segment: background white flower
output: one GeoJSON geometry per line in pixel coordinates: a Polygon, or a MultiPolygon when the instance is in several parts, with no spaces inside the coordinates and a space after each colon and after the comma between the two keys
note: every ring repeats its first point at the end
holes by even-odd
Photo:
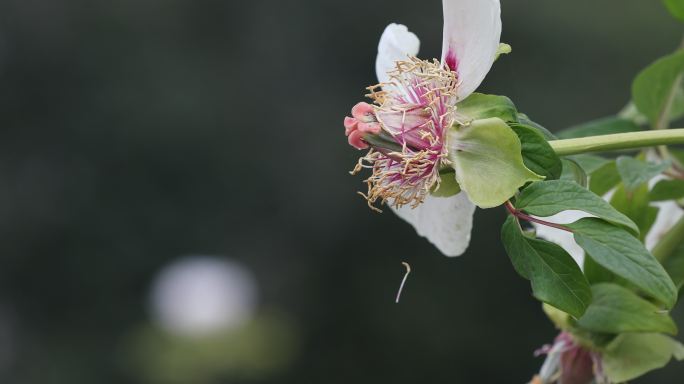
{"type": "Polygon", "coordinates": [[[154,281],[151,294],[151,308],[154,319],[166,330],[178,335],[194,337],[238,327],[253,318],[257,303],[257,284],[251,272],[240,263],[216,257],[204,256],[191,256],[170,264],[162,270],[154,281]]]}

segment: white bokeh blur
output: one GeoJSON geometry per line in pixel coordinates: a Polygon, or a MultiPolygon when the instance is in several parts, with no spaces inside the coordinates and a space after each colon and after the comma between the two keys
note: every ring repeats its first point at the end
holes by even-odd
{"type": "Polygon", "coordinates": [[[241,263],[221,257],[193,255],[177,260],[162,269],[153,282],[151,293],[151,310],[154,320],[167,331],[179,336],[190,337],[201,337],[237,328],[249,321],[253,317],[258,301],[258,287],[253,274],[241,263]]]}

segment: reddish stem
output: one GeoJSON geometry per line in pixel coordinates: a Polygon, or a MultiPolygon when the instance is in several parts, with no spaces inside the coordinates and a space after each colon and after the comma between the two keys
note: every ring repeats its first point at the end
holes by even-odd
{"type": "Polygon", "coordinates": [[[551,227],[569,232],[574,232],[566,226],[559,224],[553,223],[546,221],[530,216],[515,208],[509,200],[504,205],[510,214],[519,219],[551,227]]]}

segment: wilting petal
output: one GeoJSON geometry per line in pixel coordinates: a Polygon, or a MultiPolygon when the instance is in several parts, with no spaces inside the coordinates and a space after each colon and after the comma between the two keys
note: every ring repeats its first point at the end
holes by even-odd
{"type": "MultiPolygon", "coordinates": [[[[538,237],[542,238],[557,244],[567,251],[570,255],[577,263],[580,268],[583,268],[584,256],[584,251],[575,241],[572,233],[551,227],[533,223],[538,237]]],[[[591,217],[593,216],[582,211],[569,210],[563,211],[555,215],[543,218],[546,221],[561,224],[567,224],[572,223],[584,217],[591,217]]]]}
{"type": "Polygon", "coordinates": [[[499,0],[443,0],[444,25],[442,61],[458,73],[460,84],[457,94],[459,100],[464,99],[474,91],[481,83],[493,64],[500,41],[501,29],[500,6],[499,0]]]}
{"type": "Polygon", "coordinates": [[[395,61],[406,60],[409,56],[415,56],[419,53],[420,42],[418,38],[414,33],[410,32],[406,26],[399,24],[392,23],[387,26],[381,36],[378,48],[378,54],[376,58],[376,73],[379,82],[389,82],[389,77],[386,73],[395,67],[395,61]]]}
{"type": "Polygon", "coordinates": [[[458,256],[464,253],[470,243],[473,215],[476,206],[471,203],[466,194],[462,193],[449,197],[440,197],[428,196],[423,203],[415,208],[404,206],[394,210],[397,215],[411,224],[421,236],[425,237],[441,251],[445,256],[458,256]]]}

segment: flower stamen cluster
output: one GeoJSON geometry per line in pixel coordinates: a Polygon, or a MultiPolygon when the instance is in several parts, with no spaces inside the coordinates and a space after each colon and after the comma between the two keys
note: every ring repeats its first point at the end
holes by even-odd
{"type": "Polygon", "coordinates": [[[438,187],[440,182],[439,170],[448,164],[445,141],[446,132],[455,121],[457,78],[456,73],[443,66],[437,61],[425,61],[410,57],[408,61],[397,61],[395,69],[389,72],[390,81],[370,87],[368,96],[373,100],[372,117],[368,114],[370,105],[356,106],[352,113],[354,117],[345,119],[345,126],[352,145],[359,148],[358,139],[362,139],[373,148],[360,159],[352,174],[357,173],[366,168],[371,169],[372,175],[365,180],[368,185],[368,192],[364,195],[372,209],[375,202],[388,203],[397,208],[409,204],[413,207],[418,206],[434,187],[438,187]],[[382,132],[371,132],[368,126],[376,128],[376,121],[382,132]],[[360,110],[366,112],[364,121],[358,118],[360,110]],[[392,145],[382,145],[382,140],[374,140],[379,136],[392,145]],[[355,122],[358,128],[350,129],[355,122]],[[357,133],[363,128],[365,132],[357,133]]]}

